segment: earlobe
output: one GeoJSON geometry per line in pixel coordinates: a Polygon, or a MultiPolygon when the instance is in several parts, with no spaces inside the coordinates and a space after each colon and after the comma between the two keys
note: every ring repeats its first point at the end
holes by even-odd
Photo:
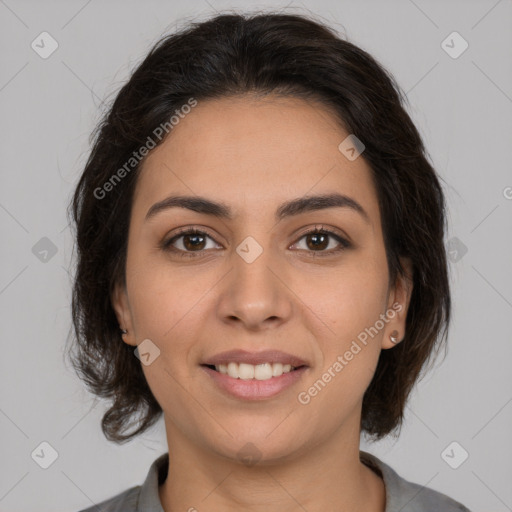
{"type": "Polygon", "coordinates": [[[400,260],[406,276],[399,274],[394,285],[389,294],[388,310],[386,311],[386,315],[389,319],[385,329],[382,344],[382,349],[389,349],[404,341],[406,326],[406,320],[413,288],[413,267],[409,258],[401,258],[400,260]]]}

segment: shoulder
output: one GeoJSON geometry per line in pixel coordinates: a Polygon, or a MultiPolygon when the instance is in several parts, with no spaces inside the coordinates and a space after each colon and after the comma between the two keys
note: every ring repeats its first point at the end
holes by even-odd
{"type": "Polygon", "coordinates": [[[403,507],[402,512],[429,512],[433,510],[441,510],[444,512],[470,512],[467,507],[447,495],[429,488],[406,480],[400,477],[400,482],[396,487],[394,499],[400,504],[400,508],[403,507]]]}
{"type": "Polygon", "coordinates": [[[79,512],[150,512],[164,512],[159,499],[159,484],[163,483],[167,475],[168,465],[168,453],[164,453],[153,462],[142,485],[138,485],[130,488],[110,498],[79,512]]]}
{"type": "Polygon", "coordinates": [[[421,485],[406,480],[399,475],[388,465],[383,462],[374,455],[360,451],[360,458],[365,464],[378,469],[382,475],[386,489],[386,498],[387,502],[385,512],[389,512],[399,510],[402,512],[430,512],[433,510],[441,510],[444,512],[470,512],[469,509],[459,502],[442,493],[421,485]]]}
{"type": "Polygon", "coordinates": [[[88,508],[78,511],[81,512],[98,512],[99,509],[102,512],[136,512],[141,486],[134,486],[114,496],[88,508]]]}

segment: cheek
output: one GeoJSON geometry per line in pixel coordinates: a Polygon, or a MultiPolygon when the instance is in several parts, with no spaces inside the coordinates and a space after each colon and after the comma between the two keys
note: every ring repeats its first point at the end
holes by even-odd
{"type": "Polygon", "coordinates": [[[381,264],[379,259],[371,257],[367,259],[362,257],[329,274],[329,279],[318,276],[313,287],[311,279],[301,284],[304,301],[311,309],[304,308],[309,328],[314,334],[321,364],[314,369],[307,385],[312,386],[311,393],[304,389],[310,396],[322,395],[318,405],[322,402],[328,408],[337,403],[343,403],[348,407],[355,406],[362,397],[374,374],[381,348],[382,331],[385,324],[379,317],[385,313],[388,281],[385,266],[381,264]]]}
{"type": "MultiPolygon", "coordinates": [[[[178,268],[169,271],[168,265],[132,265],[132,273],[127,275],[131,309],[137,341],[149,339],[157,346],[160,352],[154,362],[142,368],[151,391],[164,411],[181,411],[177,421],[186,423],[191,420],[188,416],[190,395],[186,392],[191,382],[190,366],[195,360],[197,340],[201,339],[201,318],[205,317],[205,299],[201,300],[208,288],[209,279],[185,278],[178,268]]],[[[212,277],[210,287],[216,281],[212,277]]]]}
{"type": "Polygon", "coordinates": [[[316,332],[321,324],[326,335],[323,339],[330,340],[326,347],[334,347],[339,350],[351,339],[356,337],[361,332],[375,324],[380,314],[385,312],[387,297],[388,278],[385,266],[381,264],[380,259],[370,257],[366,258],[363,256],[352,259],[337,269],[332,269],[327,273],[320,273],[297,282],[297,294],[308,307],[303,310],[309,312],[309,318],[317,325],[316,332]]]}
{"type": "Polygon", "coordinates": [[[195,370],[199,357],[200,342],[205,338],[205,319],[209,318],[208,312],[212,305],[206,291],[214,287],[219,278],[212,273],[200,272],[191,273],[179,268],[170,269],[168,264],[133,265],[131,274],[127,275],[131,308],[137,342],[149,338],[159,349],[159,355],[150,366],[142,366],[146,379],[155,397],[165,411],[188,411],[190,397],[186,390],[192,386],[195,370]]]}
{"type": "Polygon", "coordinates": [[[215,276],[203,274],[199,278],[197,272],[194,276],[189,270],[174,268],[164,262],[158,261],[150,264],[151,258],[141,258],[139,262],[134,258],[131,266],[127,266],[127,284],[135,330],[139,338],[146,337],[165,344],[170,341],[177,342],[182,338],[176,334],[184,330],[190,331],[191,326],[195,325],[193,318],[201,308],[201,299],[205,292],[215,284],[215,276]]]}

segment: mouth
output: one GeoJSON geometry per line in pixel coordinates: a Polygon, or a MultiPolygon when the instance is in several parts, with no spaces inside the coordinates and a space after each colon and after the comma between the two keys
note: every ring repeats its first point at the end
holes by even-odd
{"type": "Polygon", "coordinates": [[[280,351],[266,351],[255,353],[239,350],[235,350],[217,354],[200,365],[209,376],[212,383],[224,393],[230,396],[245,400],[262,400],[275,396],[299,381],[310,366],[303,359],[280,351]]]}

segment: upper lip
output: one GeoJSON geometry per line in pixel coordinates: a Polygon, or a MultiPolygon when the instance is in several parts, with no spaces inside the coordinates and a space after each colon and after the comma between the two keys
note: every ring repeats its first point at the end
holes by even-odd
{"type": "Polygon", "coordinates": [[[303,366],[308,364],[304,360],[296,356],[277,350],[268,350],[257,352],[251,352],[237,349],[223,352],[217,354],[208,359],[202,364],[207,365],[214,365],[227,364],[231,362],[242,363],[256,365],[266,363],[274,363],[289,364],[295,367],[303,366]]]}

